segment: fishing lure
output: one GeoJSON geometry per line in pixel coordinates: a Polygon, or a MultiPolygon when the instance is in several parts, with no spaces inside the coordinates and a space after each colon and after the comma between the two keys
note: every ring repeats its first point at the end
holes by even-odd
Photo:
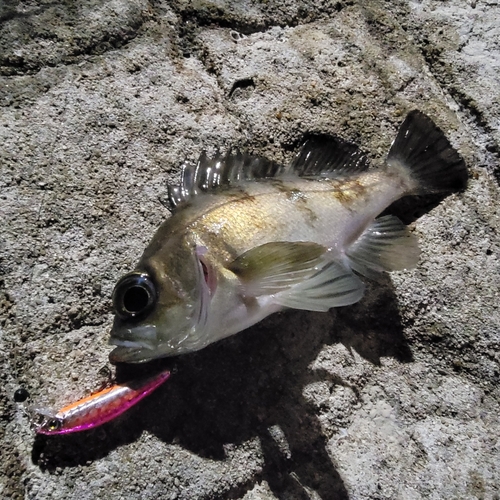
{"type": "Polygon", "coordinates": [[[117,384],[86,397],[64,407],[56,412],[39,409],[35,411],[35,417],[33,423],[36,433],[48,435],[64,434],[88,430],[101,425],[119,416],[147,396],[169,378],[171,373],[168,369],[153,376],[131,381],[124,384],[117,384]]]}

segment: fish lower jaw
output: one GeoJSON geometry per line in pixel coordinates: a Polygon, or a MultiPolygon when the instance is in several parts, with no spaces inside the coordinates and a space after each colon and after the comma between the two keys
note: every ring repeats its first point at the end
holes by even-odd
{"type": "Polygon", "coordinates": [[[152,350],[140,347],[132,347],[125,345],[118,345],[109,355],[109,359],[112,364],[123,363],[141,363],[149,361],[157,357],[154,354],[152,350]]]}
{"type": "Polygon", "coordinates": [[[119,363],[139,363],[151,361],[158,358],[170,357],[195,351],[200,349],[209,343],[198,344],[194,346],[181,343],[172,344],[170,343],[163,343],[158,345],[153,348],[149,346],[143,348],[142,343],[117,339],[111,339],[109,343],[117,346],[109,355],[110,362],[114,364],[119,363]]]}
{"type": "Polygon", "coordinates": [[[132,328],[114,325],[108,343],[122,348],[135,349],[135,350],[142,349],[153,351],[157,349],[158,342],[156,326],[147,324],[145,325],[135,326],[132,328]]]}
{"type": "Polygon", "coordinates": [[[116,338],[112,338],[109,340],[109,344],[124,348],[133,349],[147,349],[153,351],[157,346],[151,342],[143,340],[128,340],[116,338]]]}
{"type": "Polygon", "coordinates": [[[148,361],[156,357],[155,352],[158,344],[154,341],[149,339],[133,339],[121,338],[117,335],[112,335],[109,340],[108,343],[117,347],[110,353],[109,358],[113,364],[125,362],[136,363],[148,361]]]}

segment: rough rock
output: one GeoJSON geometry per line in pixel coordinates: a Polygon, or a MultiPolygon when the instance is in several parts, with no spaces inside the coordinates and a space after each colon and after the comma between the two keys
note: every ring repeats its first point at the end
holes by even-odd
{"type": "MultiPolygon", "coordinates": [[[[0,264],[0,440],[0,497],[16,499],[309,499],[425,498],[498,499],[500,480],[500,317],[499,154],[500,134],[500,8],[495,0],[349,1],[306,0],[266,1],[154,1],[129,0],[65,2],[5,0],[0,6],[0,264]],[[420,239],[423,254],[418,267],[371,283],[362,302],[324,314],[293,311],[277,314],[247,331],[169,363],[176,365],[176,375],[153,395],[115,421],[93,431],[64,437],[35,437],[29,423],[30,406],[59,406],[96,389],[106,378],[107,338],[112,319],[110,295],[117,278],[132,268],[157,227],[170,214],[163,206],[167,182],[177,179],[181,163],[206,152],[237,147],[282,162],[290,160],[304,134],[330,133],[357,143],[377,163],[382,161],[406,112],[417,108],[432,116],[463,156],[471,173],[467,191],[430,204],[403,205],[393,208],[405,215],[420,239]],[[20,386],[30,391],[27,403],[14,402],[13,395],[20,386]]],[[[118,367],[122,379],[145,372],[146,366],[118,367]]]]}

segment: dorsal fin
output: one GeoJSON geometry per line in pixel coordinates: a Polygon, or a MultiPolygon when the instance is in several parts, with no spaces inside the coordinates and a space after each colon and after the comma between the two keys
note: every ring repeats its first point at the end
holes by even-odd
{"type": "Polygon", "coordinates": [[[308,138],[304,143],[300,151],[290,165],[286,168],[263,157],[254,156],[239,152],[223,154],[217,153],[213,158],[209,158],[203,152],[196,164],[185,163],[182,167],[181,181],[180,185],[168,185],[168,198],[172,209],[199,194],[218,188],[238,185],[247,181],[283,176],[297,175],[301,177],[320,178],[340,177],[365,171],[369,165],[367,157],[359,150],[357,146],[332,136],[322,135],[315,135],[308,138]]]}
{"type": "Polygon", "coordinates": [[[351,174],[363,172],[369,168],[369,160],[359,149],[356,145],[346,142],[339,138],[326,135],[315,135],[308,138],[304,143],[301,149],[289,167],[289,171],[293,172],[301,177],[317,177],[321,178],[340,177],[351,174]]]}
{"type": "Polygon", "coordinates": [[[179,204],[188,200],[201,193],[225,186],[234,186],[246,181],[275,177],[284,171],[284,167],[263,157],[258,157],[238,152],[234,154],[223,154],[217,153],[213,158],[209,158],[203,152],[196,165],[186,163],[182,166],[181,183],[177,186],[168,185],[168,196],[171,208],[175,209],[179,204]]]}

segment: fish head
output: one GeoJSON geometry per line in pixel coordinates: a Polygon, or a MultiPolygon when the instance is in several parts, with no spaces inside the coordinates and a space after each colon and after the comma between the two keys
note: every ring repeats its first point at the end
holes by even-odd
{"type": "Polygon", "coordinates": [[[110,337],[109,343],[117,346],[109,356],[112,363],[127,362],[136,363],[196,350],[206,329],[211,292],[206,267],[203,263],[203,250],[191,241],[175,241],[153,252],[146,251],[136,270],[123,276],[117,283],[113,292],[113,304],[115,312],[115,318],[110,337]]]}

